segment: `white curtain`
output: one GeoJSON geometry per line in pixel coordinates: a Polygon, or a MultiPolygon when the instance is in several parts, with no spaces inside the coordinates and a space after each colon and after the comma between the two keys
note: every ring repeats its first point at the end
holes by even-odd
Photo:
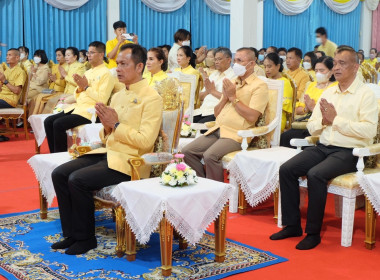
{"type": "Polygon", "coordinates": [[[158,12],[166,13],[171,12],[172,12],[179,9],[185,4],[187,0],[141,0],[142,2],[150,8],[158,12]]]}
{"type": "Polygon", "coordinates": [[[82,6],[88,2],[90,0],[43,0],[47,3],[51,5],[56,8],[64,10],[71,10],[76,9],[82,6]]]}
{"type": "Polygon", "coordinates": [[[313,0],[274,0],[274,2],[277,8],[282,14],[287,15],[296,15],[301,13],[308,9],[311,4],[312,4],[313,0]]]}
{"type": "Polygon", "coordinates": [[[369,10],[373,11],[376,10],[378,6],[380,1],[378,0],[365,0],[365,2],[369,10]]]}
{"type": "Polygon", "coordinates": [[[343,3],[335,1],[336,0],[324,0],[325,4],[332,10],[337,13],[342,14],[346,14],[352,12],[358,5],[360,1],[361,0],[350,0],[346,2],[343,3]]]}
{"type": "Polygon", "coordinates": [[[230,14],[230,2],[225,0],[204,0],[208,6],[214,13],[228,15],[226,14],[230,14]]]}

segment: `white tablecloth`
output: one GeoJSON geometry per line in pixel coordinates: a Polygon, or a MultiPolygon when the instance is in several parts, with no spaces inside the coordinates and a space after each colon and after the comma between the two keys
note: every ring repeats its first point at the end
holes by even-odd
{"type": "Polygon", "coordinates": [[[44,122],[46,118],[52,115],[53,114],[36,114],[38,115],[33,115],[28,118],[28,122],[30,123],[32,129],[38,146],[41,146],[46,136],[45,130],[44,127],[44,122]]]}
{"type": "Polygon", "coordinates": [[[87,124],[80,127],[78,131],[78,136],[81,140],[82,142],[91,143],[101,142],[101,140],[99,134],[100,130],[103,129],[103,125],[100,123],[90,123],[92,124],[87,124]]]}
{"type": "Polygon", "coordinates": [[[159,183],[159,178],[152,178],[138,181],[124,182],[116,186],[112,194],[120,203],[126,212],[126,219],[137,239],[140,243],[144,244],[148,242],[151,234],[158,226],[165,211],[165,216],[178,232],[191,244],[197,243],[202,237],[209,224],[217,218],[230,196],[233,186],[223,183],[207,179],[199,178],[198,184],[179,188],[173,188],[168,186],[164,186],[159,183]]]}
{"type": "Polygon", "coordinates": [[[28,164],[32,167],[38,181],[39,181],[43,196],[47,199],[48,206],[51,206],[53,200],[56,195],[55,192],[52,180],[51,175],[54,169],[60,165],[69,161],[72,159],[68,152],[61,152],[63,153],[43,154],[39,154],[35,155],[28,160],[28,164]]]}
{"type": "Polygon", "coordinates": [[[360,174],[357,173],[358,179],[360,186],[364,192],[371,203],[375,211],[379,214],[380,214],[380,173],[368,174],[364,175],[364,173],[360,174]]]}
{"type": "Polygon", "coordinates": [[[279,185],[279,169],[282,164],[297,154],[298,154],[298,151],[294,149],[283,147],[273,147],[275,148],[264,149],[242,152],[238,153],[230,163],[227,168],[230,172],[230,176],[240,185],[247,201],[251,206],[255,206],[261,202],[265,201],[276,189],[279,185]]]}

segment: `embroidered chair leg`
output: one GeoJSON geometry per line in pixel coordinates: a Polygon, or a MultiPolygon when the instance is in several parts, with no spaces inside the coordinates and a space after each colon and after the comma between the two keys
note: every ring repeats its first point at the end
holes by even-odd
{"type": "Polygon", "coordinates": [[[335,212],[336,217],[342,218],[342,212],[343,204],[342,206],[343,198],[343,197],[339,195],[334,195],[335,212]]]}
{"type": "Polygon", "coordinates": [[[277,224],[278,220],[278,209],[279,193],[279,188],[278,188],[274,191],[273,195],[274,207],[274,218],[277,224]]]}
{"type": "Polygon", "coordinates": [[[126,224],[125,218],[125,214],[124,209],[120,206],[119,206],[112,210],[115,214],[116,230],[116,238],[117,242],[115,250],[118,257],[122,257],[124,254],[126,250],[126,231],[125,233],[126,228],[125,224],[126,224]]]}
{"type": "Polygon", "coordinates": [[[365,214],[366,212],[365,221],[365,245],[366,249],[373,249],[375,246],[375,240],[376,220],[376,214],[374,211],[373,207],[370,202],[368,198],[366,196],[365,201],[365,214]]]}
{"type": "Polygon", "coordinates": [[[47,219],[47,201],[45,197],[43,196],[41,186],[40,188],[40,183],[39,185],[39,190],[40,206],[40,218],[43,219],[47,219]]]}
{"type": "Polygon", "coordinates": [[[172,255],[173,233],[173,227],[164,216],[161,221],[159,226],[160,240],[161,262],[161,266],[162,274],[165,278],[166,277],[170,276],[172,272],[172,255]]]}
{"type": "Polygon", "coordinates": [[[136,239],[135,235],[132,231],[130,226],[129,226],[127,222],[125,222],[125,233],[126,249],[125,251],[126,255],[126,259],[129,261],[135,261],[136,257],[136,239]]]}
{"type": "Polygon", "coordinates": [[[239,214],[243,215],[246,214],[247,208],[247,201],[246,201],[244,193],[239,184],[239,189],[238,204],[238,208],[239,214]]]}
{"type": "Polygon", "coordinates": [[[224,262],[226,253],[225,250],[226,230],[227,212],[228,206],[226,205],[221,212],[219,216],[214,223],[215,239],[215,261],[218,262],[224,262]]]}
{"type": "Polygon", "coordinates": [[[180,250],[184,250],[187,249],[188,245],[188,244],[185,238],[183,238],[174,228],[173,230],[173,237],[174,239],[178,239],[179,243],[179,248],[180,250]]]}
{"type": "Polygon", "coordinates": [[[343,197],[343,201],[342,220],[342,231],[341,242],[341,246],[348,247],[350,247],[352,243],[353,226],[354,220],[355,210],[355,206],[356,198],[353,198],[343,197]]]}

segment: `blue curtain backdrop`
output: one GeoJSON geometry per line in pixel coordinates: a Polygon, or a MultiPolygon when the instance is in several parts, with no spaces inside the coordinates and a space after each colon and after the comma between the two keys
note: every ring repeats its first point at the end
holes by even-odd
{"type": "Polygon", "coordinates": [[[361,8],[362,2],[360,2],[357,8],[351,13],[343,15],[335,13],[321,0],[314,0],[310,7],[303,13],[293,16],[285,16],[278,11],[273,0],[264,0],[264,38],[263,43],[265,48],[272,45],[279,47],[283,47],[288,48],[296,46],[300,48],[304,53],[312,50],[316,44],[315,37],[315,29],[322,26],[327,29],[329,39],[339,45],[344,44],[349,45],[356,49],[359,49],[359,38],[360,26],[361,8]]]}
{"type": "MultiPolygon", "coordinates": [[[[87,49],[89,43],[96,40],[106,42],[107,38],[107,0],[92,0],[76,10],[66,11],[55,8],[42,0],[23,0],[24,6],[24,23],[25,45],[30,48],[31,56],[36,49],[45,49],[49,59],[55,60],[55,49],[59,47],[66,47],[73,46],[79,49],[87,49]]],[[[21,27],[19,32],[22,34],[21,27]]]]}
{"type": "Polygon", "coordinates": [[[188,0],[182,8],[176,11],[169,13],[160,13],[153,10],[148,7],[139,0],[120,0],[120,19],[126,22],[128,31],[138,34],[139,38],[139,43],[148,49],[155,46],[166,44],[172,45],[174,42],[173,35],[180,27],[191,31],[192,35],[192,47],[195,48],[205,44],[209,48],[221,46],[225,46],[229,47],[229,37],[230,15],[220,15],[212,12],[205,3],[204,0],[188,0]]]}
{"type": "Polygon", "coordinates": [[[1,28],[0,37],[0,42],[8,45],[5,47],[0,47],[1,52],[2,50],[2,55],[0,58],[0,62],[5,61],[6,55],[6,51],[10,48],[17,48],[22,45],[23,39],[23,31],[22,24],[23,26],[22,16],[22,0],[15,0],[11,1],[0,1],[0,24],[1,28]]]}

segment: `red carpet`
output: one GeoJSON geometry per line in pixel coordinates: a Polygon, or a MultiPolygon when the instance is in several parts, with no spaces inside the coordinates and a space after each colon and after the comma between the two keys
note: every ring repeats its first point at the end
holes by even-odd
{"type": "MultiPolygon", "coordinates": [[[[380,258],[380,221],[378,220],[377,231],[377,247],[373,250],[367,250],[364,246],[364,209],[360,209],[355,212],[355,218],[353,240],[353,246],[346,248],[340,246],[341,228],[341,220],[335,217],[334,210],[334,197],[329,194],[326,210],[325,220],[322,235],[322,243],[314,249],[309,251],[300,251],[295,249],[295,245],[300,241],[302,237],[279,241],[269,241],[269,235],[279,230],[273,219],[273,204],[271,200],[258,207],[249,210],[247,215],[230,214],[227,226],[227,237],[234,240],[274,253],[289,259],[288,262],[231,277],[227,279],[340,279],[378,279],[380,272],[379,262],[380,258]]],[[[39,208],[38,191],[38,185],[32,170],[26,162],[34,153],[34,141],[32,133],[31,140],[27,141],[21,134],[18,139],[12,136],[9,142],[0,142],[0,214],[28,211],[39,208]]],[[[47,147],[44,142],[41,153],[47,153],[47,147]]],[[[303,218],[307,213],[303,207],[303,218]]]]}

